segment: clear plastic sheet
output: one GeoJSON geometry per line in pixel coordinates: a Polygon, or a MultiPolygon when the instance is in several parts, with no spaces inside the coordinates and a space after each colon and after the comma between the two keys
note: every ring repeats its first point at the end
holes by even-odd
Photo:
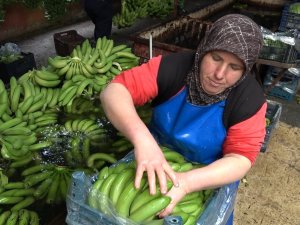
{"type": "Polygon", "coordinates": [[[17,44],[13,43],[5,43],[5,44],[1,46],[0,51],[0,56],[18,55],[22,54],[21,53],[21,49],[18,46],[17,44]]]}
{"type": "Polygon", "coordinates": [[[8,64],[13,62],[23,57],[20,49],[16,44],[12,43],[6,43],[6,44],[1,46],[0,49],[0,62],[3,63],[8,64]]]}
{"type": "MultiPolygon", "coordinates": [[[[94,196],[100,199],[101,205],[106,214],[98,211],[90,207],[86,202],[91,187],[98,175],[91,176],[87,176],[84,172],[78,171],[73,173],[72,178],[72,182],[67,197],[67,208],[68,214],[66,220],[67,224],[72,225],[104,225],[136,225],[136,223],[124,218],[119,217],[112,206],[111,201],[102,196],[94,196]]],[[[238,187],[238,182],[236,182],[217,189],[207,202],[203,213],[197,222],[197,225],[225,225],[233,210],[238,187]]],[[[168,216],[164,220],[157,223],[148,223],[145,225],[182,225],[182,221],[180,217],[168,216]]],[[[132,152],[118,162],[130,162],[133,158],[133,154],[132,152]]]]}
{"type": "Polygon", "coordinates": [[[284,32],[273,32],[263,27],[261,27],[261,29],[263,36],[264,42],[266,42],[266,40],[277,41],[293,46],[295,46],[296,42],[296,38],[298,34],[298,31],[295,29],[288,30],[284,32]]]}

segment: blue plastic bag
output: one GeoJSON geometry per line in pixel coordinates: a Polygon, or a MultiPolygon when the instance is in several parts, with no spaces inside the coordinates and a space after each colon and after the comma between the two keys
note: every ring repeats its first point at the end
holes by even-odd
{"type": "MultiPolygon", "coordinates": [[[[95,176],[88,176],[83,172],[78,171],[72,174],[72,182],[68,193],[66,202],[67,204],[67,216],[66,221],[68,225],[99,225],[136,225],[136,223],[117,216],[113,209],[111,209],[111,215],[107,215],[92,208],[86,203],[90,188],[95,180],[95,176]]],[[[213,195],[206,202],[204,211],[196,223],[198,225],[225,225],[228,219],[233,212],[234,204],[238,188],[238,182],[229,184],[215,190],[213,195]]],[[[182,221],[180,217],[170,216],[164,219],[163,225],[182,225],[182,221]]],[[[116,163],[125,162],[130,162],[133,158],[133,154],[132,152],[116,163]]]]}

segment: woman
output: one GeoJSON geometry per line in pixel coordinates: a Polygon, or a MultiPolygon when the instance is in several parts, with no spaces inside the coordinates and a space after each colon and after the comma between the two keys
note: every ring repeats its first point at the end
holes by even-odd
{"type": "Polygon", "coordinates": [[[196,191],[219,187],[239,180],[247,173],[255,161],[265,136],[265,116],[267,104],[262,89],[255,79],[251,72],[262,46],[262,35],[258,26],[246,16],[235,14],[223,16],[216,21],[199,45],[195,53],[187,52],[155,57],[145,64],[122,73],[113,80],[101,94],[101,100],[106,114],[115,127],[123,133],[134,145],[134,152],[137,163],[135,185],[138,189],[144,171],[148,176],[150,193],[155,193],[156,175],[159,182],[161,192],[171,197],[172,201],[166,209],[160,213],[161,217],[169,215],[174,207],[186,194],[196,191]],[[170,168],[163,155],[158,143],[169,147],[181,153],[190,161],[206,164],[208,166],[183,173],[176,173],[170,168]],[[153,114],[150,129],[138,117],[134,105],[142,105],[151,100],[153,107],[153,114]],[[174,185],[168,193],[166,188],[167,179],[171,179],[174,185]]]}

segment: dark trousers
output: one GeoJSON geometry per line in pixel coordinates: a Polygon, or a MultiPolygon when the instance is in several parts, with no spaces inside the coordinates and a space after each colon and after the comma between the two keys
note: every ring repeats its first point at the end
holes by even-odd
{"type": "Polygon", "coordinates": [[[94,37],[96,41],[99,37],[110,37],[111,33],[112,26],[113,8],[113,1],[111,0],[85,0],[84,5],[85,10],[87,14],[95,25],[94,33],[94,37]]]}

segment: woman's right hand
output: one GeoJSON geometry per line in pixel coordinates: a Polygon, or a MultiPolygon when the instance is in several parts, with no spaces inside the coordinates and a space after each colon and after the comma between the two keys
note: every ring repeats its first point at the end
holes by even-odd
{"type": "Polygon", "coordinates": [[[147,174],[150,192],[150,194],[156,194],[156,175],[160,186],[160,190],[162,194],[167,193],[167,180],[169,179],[173,182],[174,186],[178,186],[178,181],[175,173],[166,160],[158,144],[154,141],[156,143],[152,143],[146,147],[145,145],[134,148],[136,163],[136,168],[135,187],[138,188],[140,187],[140,183],[145,171],[147,174]]]}

